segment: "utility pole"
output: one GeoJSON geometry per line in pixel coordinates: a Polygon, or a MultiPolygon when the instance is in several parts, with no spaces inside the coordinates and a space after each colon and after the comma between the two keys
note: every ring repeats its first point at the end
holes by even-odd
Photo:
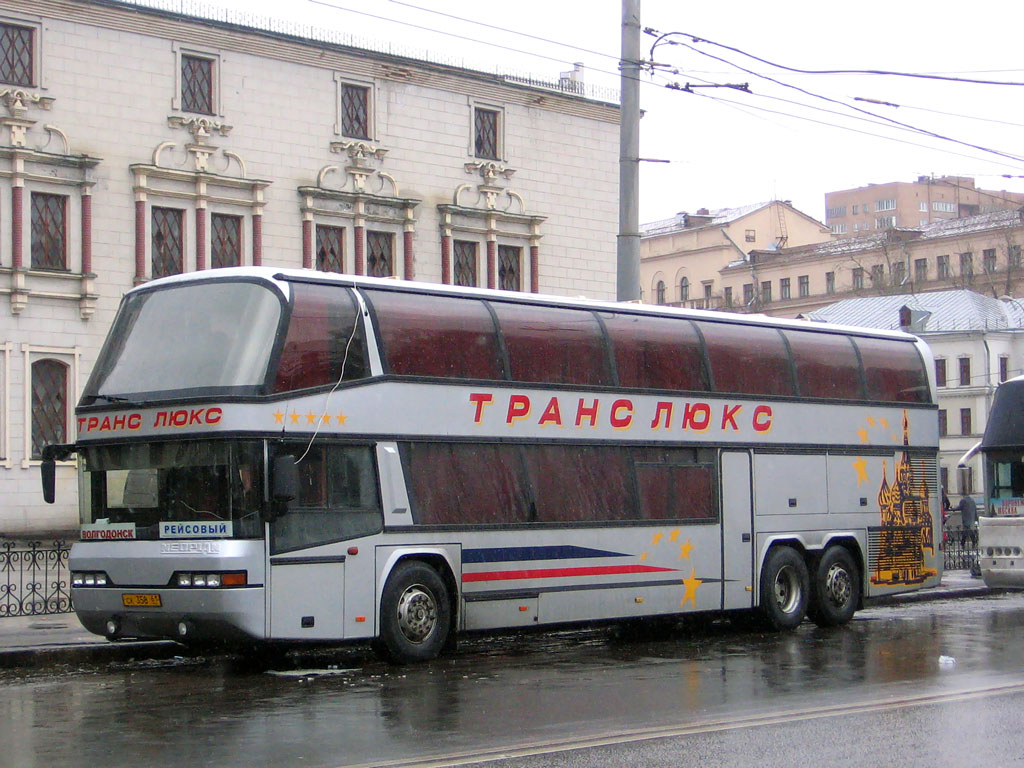
{"type": "Polygon", "coordinates": [[[640,0],[622,0],[622,15],[620,84],[619,233],[617,239],[617,300],[622,301],[640,300],[640,281],[639,272],[640,250],[639,215],[639,91],[641,30],[640,21],[640,0]]]}

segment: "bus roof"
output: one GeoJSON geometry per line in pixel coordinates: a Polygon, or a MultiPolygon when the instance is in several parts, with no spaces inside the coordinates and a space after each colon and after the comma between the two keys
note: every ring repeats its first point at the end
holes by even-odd
{"type": "Polygon", "coordinates": [[[804,320],[777,318],[761,314],[743,314],[626,302],[601,301],[580,297],[570,297],[428,283],[391,278],[381,278],[322,272],[304,269],[281,269],[269,267],[233,267],[171,276],[155,280],[130,290],[129,294],[181,283],[229,279],[254,278],[273,283],[287,293],[284,285],[290,282],[308,282],[438,295],[460,296],[512,303],[567,307],[663,317],[678,317],[728,323],[775,327],[913,342],[921,341],[915,336],[901,331],[874,329],[804,320]]]}

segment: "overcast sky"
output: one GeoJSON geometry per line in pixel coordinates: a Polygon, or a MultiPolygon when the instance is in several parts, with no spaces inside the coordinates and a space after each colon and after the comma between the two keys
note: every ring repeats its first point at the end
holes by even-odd
{"type": "MultiPolygon", "coordinates": [[[[645,76],[641,92],[641,157],[671,160],[670,164],[642,164],[640,216],[643,223],[702,208],[734,207],[774,199],[787,200],[816,219],[824,220],[824,193],[875,183],[910,181],[922,175],[968,175],[982,188],[1024,192],[1024,177],[1024,88],[875,75],[805,75],[778,69],[742,54],[798,69],[871,69],[1024,83],[1020,36],[1024,7],[1008,0],[979,0],[968,5],[941,0],[885,3],[740,0],[641,0],[641,25],[662,32],[682,32],[721,44],[698,43],[678,34],[664,39],[693,46],[662,44],[653,52],[658,74],[645,76]],[[669,83],[749,84],[751,94],[723,88],[702,88],[692,95],[663,87],[669,83]],[[889,119],[990,150],[1022,157],[1017,160],[884,124],[889,119]],[[884,101],[899,107],[854,101],[855,97],[884,101]],[[854,112],[853,106],[874,113],[878,118],[854,112]]],[[[486,71],[514,70],[554,79],[578,60],[586,65],[586,82],[618,89],[617,63],[621,36],[620,0],[516,0],[512,3],[458,0],[289,0],[285,3],[259,0],[215,0],[209,4],[346,31],[367,38],[407,46],[405,54],[450,57],[453,63],[486,71]]],[[[655,37],[643,35],[643,57],[648,60],[655,37]]]]}

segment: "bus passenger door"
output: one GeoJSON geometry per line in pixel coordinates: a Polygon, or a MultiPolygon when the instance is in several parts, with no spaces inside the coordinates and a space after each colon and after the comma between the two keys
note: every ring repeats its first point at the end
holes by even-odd
{"type": "Polygon", "coordinates": [[[748,608],[753,607],[755,588],[753,581],[753,526],[751,460],[749,452],[733,451],[722,451],[720,464],[721,480],[721,525],[723,558],[722,575],[722,600],[724,609],[748,608]]]}

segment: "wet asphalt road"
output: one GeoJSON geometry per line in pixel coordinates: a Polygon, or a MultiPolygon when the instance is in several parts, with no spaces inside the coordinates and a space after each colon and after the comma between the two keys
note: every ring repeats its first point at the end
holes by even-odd
{"type": "Polygon", "coordinates": [[[0,682],[0,766],[32,768],[36,766],[195,766],[242,767],[479,764],[510,766],[735,765],[875,765],[909,763],[927,765],[1016,764],[1024,750],[1024,594],[1003,595],[876,608],[860,612],[848,627],[824,631],[808,623],[788,635],[764,634],[740,622],[657,627],[605,627],[592,630],[471,638],[452,656],[418,667],[389,668],[362,648],[289,657],[261,664],[221,656],[3,675],[0,682]]]}

